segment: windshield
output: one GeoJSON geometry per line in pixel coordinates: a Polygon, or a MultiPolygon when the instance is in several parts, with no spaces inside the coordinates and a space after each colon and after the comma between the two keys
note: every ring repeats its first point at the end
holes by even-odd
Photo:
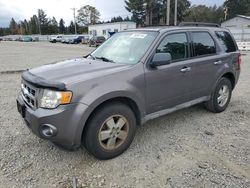
{"type": "Polygon", "coordinates": [[[102,45],[93,52],[89,57],[89,58],[100,59],[108,61],[114,63],[130,64],[134,64],[138,63],[156,37],[158,33],[156,32],[137,32],[133,31],[135,32],[124,32],[118,33],[114,35],[102,45]]]}

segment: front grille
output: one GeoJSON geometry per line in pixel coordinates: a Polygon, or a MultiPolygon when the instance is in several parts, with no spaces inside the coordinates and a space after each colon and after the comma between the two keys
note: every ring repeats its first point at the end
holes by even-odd
{"type": "Polygon", "coordinates": [[[29,84],[23,82],[21,85],[22,97],[26,104],[33,109],[36,109],[37,107],[37,103],[36,99],[37,97],[38,89],[34,87],[29,84]]]}

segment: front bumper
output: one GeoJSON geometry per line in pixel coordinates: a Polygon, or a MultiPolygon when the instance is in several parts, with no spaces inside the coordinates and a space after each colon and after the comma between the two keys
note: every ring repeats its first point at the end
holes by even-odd
{"type": "Polygon", "coordinates": [[[76,103],[67,105],[62,105],[55,109],[45,109],[39,108],[33,111],[24,101],[21,95],[18,95],[17,100],[18,111],[20,112],[26,124],[31,131],[36,135],[41,138],[46,139],[56,144],[68,149],[75,149],[81,146],[81,138],[85,120],[88,117],[84,117],[85,113],[88,108],[88,106],[80,103],[76,103]],[[56,133],[53,137],[49,138],[45,138],[41,132],[41,128],[45,125],[51,125],[57,129],[56,133]]]}

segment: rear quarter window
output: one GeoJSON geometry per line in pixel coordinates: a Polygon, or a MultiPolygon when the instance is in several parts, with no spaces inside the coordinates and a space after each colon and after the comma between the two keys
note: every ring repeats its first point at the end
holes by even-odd
{"type": "Polygon", "coordinates": [[[224,50],[224,51],[228,53],[237,51],[237,48],[235,43],[233,39],[229,33],[224,31],[219,31],[215,32],[216,35],[220,43],[220,44],[224,50]]]}

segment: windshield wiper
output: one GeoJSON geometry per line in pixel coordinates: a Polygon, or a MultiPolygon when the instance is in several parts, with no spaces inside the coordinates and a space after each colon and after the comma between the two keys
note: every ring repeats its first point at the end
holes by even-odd
{"type": "Polygon", "coordinates": [[[114,61],[105,57],[95,57],[95,59],[99,59],[105,62],[116,63],[114,61]]]}
{"type": "Polygon", "coordinates": [[[94,60],[97,58],[95,57],[91,54],[87,55],[89,56],[94,60]]]}

